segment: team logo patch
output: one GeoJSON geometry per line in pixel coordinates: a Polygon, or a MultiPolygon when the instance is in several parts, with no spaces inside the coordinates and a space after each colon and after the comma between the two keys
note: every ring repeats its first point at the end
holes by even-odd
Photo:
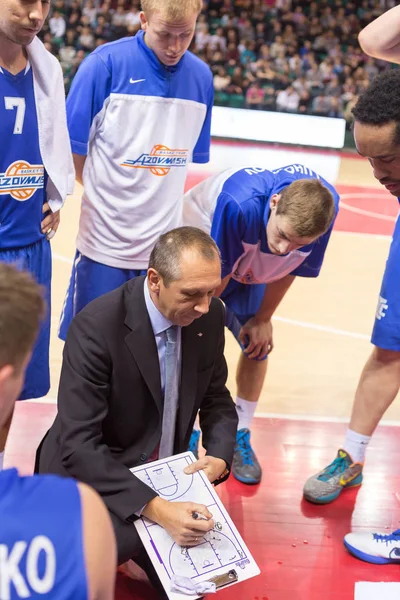
{"type": "Polygon", "coordinates": [[[163,145],[155,145],[149,154],[142,154],[139,158],[132,160],[126,160],[121,166],[125,167],[147,169],[154,175],[161,177],[165,176],[170,172],[171,168],[177,168],[186,167],[188,163],[188,149],[171,149],[163,145]]]}
{"type": "Polygon", "coordinates": [[[237,269],[234,273],[234,278],[238,281],[244,284],[252,284],[259,283],[254,275],[253,271],[249,268],[244,274],[241,274],[237,269]]]}
{"type": "Polygon", "coordinates": [[[5,173],[0,173],[0,194],[10,194],[16,200],[21,201],[25,201],[32,197],[36,190],[44,188],[44,169],[43,165],[31,165],[25,161],[15,161],[7,168],[5,173]]]}

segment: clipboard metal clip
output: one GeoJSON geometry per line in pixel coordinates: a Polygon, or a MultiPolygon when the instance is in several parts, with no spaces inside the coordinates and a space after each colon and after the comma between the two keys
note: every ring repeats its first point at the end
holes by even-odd
{"type": "Polygon", "coordinates": [[[215,584],[217,590],[225,586],[238,581],[238,576],[236,570],[232,569],[231,570],[224,574],[219,575],[214,577],[209,580],[208,581],[215,584]]]}

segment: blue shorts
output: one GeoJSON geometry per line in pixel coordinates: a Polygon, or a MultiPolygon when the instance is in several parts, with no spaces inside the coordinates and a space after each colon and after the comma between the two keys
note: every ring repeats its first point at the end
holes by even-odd
{"type": "Polygon", "coordinates": [[[226,307],[226,326],[232,333],[243,350],[245,349],[238,339],[241,327],[258,312],[262,302],[267,284],[244,284],[231,279],[220,297],[226,307]]]}
{"type": "Polygon", "coordinates": [[[15,265],[18,269],[28,271],[33,275],[37,282],[43,286],[47,308],[45,317],[41,325],[40,331],[34,347],[32,357],[26,370],[24,387],[20,396],[20,400],[43,397],[48,393],[50,386],[49,353],[51,313],[51,288],[52,268],[51,249],[50,242],[44,237],[39,242],[19,249],[0,250],[0,261],[15,265]]]}
{"type": "Polygon", "coordinates": [[[71,277],[60,320],[59,336],[62,340],[66,340],[67,332],[70,324],[75,315],[89,303],[100,296],[116,289],[131,279],[143,275],[147,275],[147,270],[140,270],[124,269],[112,267],[96,262],[77,251],[73,265],[71,277]]]}
{"type": "Polygon", "coordinates": [[[383,278],[373,331],[371,340],[374,345],[383,349],[396,351],[400,351],[400,217],[398,217],[396,224],[383,278]]]}

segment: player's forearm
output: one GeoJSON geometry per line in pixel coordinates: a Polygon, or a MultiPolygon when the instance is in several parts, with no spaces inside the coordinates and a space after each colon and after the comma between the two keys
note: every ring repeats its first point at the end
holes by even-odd
{"type": "Polygon", "coordinates": [[[362,49],[365,53],[373,57],[393,62],[400,63],[400,5],[386,12],[365,27],[360,33],[358,37],[359,42],[362,49]]]}
{"type": "Polygon", "coordinates": [[[165,505],[168,504],[167,501],[158,496],[156,496],[142,509],[141,514],[155,523],[159,523],[162,514],[165,509],[165,505]]]}
{"type": "Polygon", "coordinates": [[[266,290],[260,307],[255,317],[261,321],[269,321],[295,279],[294,275],[288,275],[277,281],[267,284],[266,290]]]}

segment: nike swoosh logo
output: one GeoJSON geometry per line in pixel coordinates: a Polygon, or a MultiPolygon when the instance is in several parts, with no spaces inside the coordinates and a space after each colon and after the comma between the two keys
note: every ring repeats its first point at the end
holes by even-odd
{"type": "Polygon", "coordinates": [[[341,486],[345,486],[346,485],[355,479],[360,473],[361,472],[357,472],[347,477],[347,478],[343,476],[341,477],[339,483],[341,486]]]}
{"type": "Polygon", "coordinates": [[[146,79],[142,79],[134,80],[132,77],[130,80],[131,85],[132,84],[138,83],[140,82],[144,82],[145,80],[146,79]]]}

